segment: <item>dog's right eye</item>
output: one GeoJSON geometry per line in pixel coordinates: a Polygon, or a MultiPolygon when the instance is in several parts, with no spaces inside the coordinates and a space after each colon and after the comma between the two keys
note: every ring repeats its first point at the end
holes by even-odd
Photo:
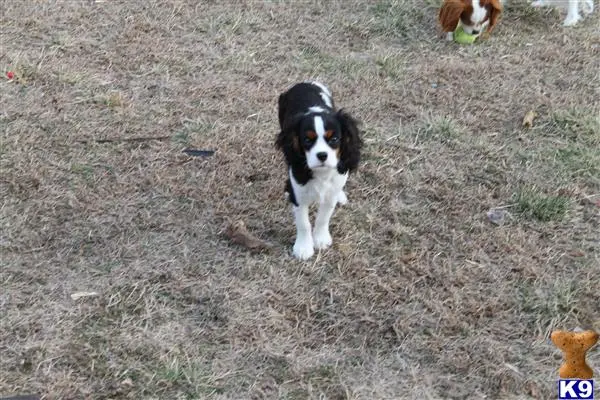
{"type": "Polygon", "coordinates": [[[316,132],[312,130],[309,130],[303,133],[302,141],[303,145],[307,147],[312,146],[312,145],[316,140],[318,136],[316,132]]]}
{"type": "Polygon", "coordinates": [[[309,137],[304,137],[303,142],[307,145],[311,145],[313,143],[313,139],[309,137]]]}

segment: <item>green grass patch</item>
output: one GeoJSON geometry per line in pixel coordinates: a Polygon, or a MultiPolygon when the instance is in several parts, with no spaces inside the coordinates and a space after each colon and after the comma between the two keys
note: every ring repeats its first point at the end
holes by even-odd
{"type": "Polygon", "coordinates": [[[549,122],[546,128],[550,134],[573,141],[576,141],[591,146],[600,146],[600,115],[589,110],[572,109],[559,111],[552,114],[549,122]]]}
{"type": "Polygon", "coordinates": [[[566,174],[570,177],[579,177],[600,179],[600,148],[587,147],[579,145],[573,145],[555,150],[554,157],[559,166],[563,168],[566,174]]]}
{"type": "Polygon", "coordinates": [[[376,59],[376,64],[384,75],[389,77],[395,80],[403,76],[404,60],[394,56],[388,55],[389,56],[380,57],[376,59]]]}
{"type": "Polygon", "coordinates": [[[460,124],[453,119],[447,116],[430,116],[422,118],[422,122],[419,122],[416,128],[415,133],[418,141],[430,141],[432,140],[444,143],[452,143],[464,133],[464,129],[460,125],[460,124]]]}
{"type": "Polygon", "coordinates": [[[581,290],[578,282],[562,278],[564,279],[556,279],[551,282],[523,282],[517,289],[518,302],[521,314],[531,319],[531,323],[537,325],[545,325],[557,317],[565,319],[578,313],[581,290]]]}
{"type": "Polygon", "coordinates": [[[563,196],[550,196],[546,195],[536,188],[520,189],[514,196],[516,203],[516,210],[522,215],[528,218],[545,222],[553,220],[561,220],[565,215],[568,209],[569,199],[563,196]]]}
{"type": "Polygon", "coordinates": [[[209,394],[219,394],[224,392],[224,388],[216,382],[216,381],[211,375],[210,367],[204,363],[198,363],[191,360],[181,360],[177,358],[173,358],[156,371],[156,379],[165,386],[174,386],[185,392],[188,399],[192,399],[201,398],[209,394]]]}
{"type": "Polygon", "coordinates": [[[182,145],[184,146],[188,146],[190,142],[190,136],[188,132],[184,130],[180,130],[173,135],[171,139],[174,144],[182,145]]]}
{"type": "Polygon", "coordinates": [[[94,178],[94,167],[90,165],[84,164],[72,163],[70,168],[72,173],[78,175],[82,176],[88,183],[92,182],[94,178]]]}

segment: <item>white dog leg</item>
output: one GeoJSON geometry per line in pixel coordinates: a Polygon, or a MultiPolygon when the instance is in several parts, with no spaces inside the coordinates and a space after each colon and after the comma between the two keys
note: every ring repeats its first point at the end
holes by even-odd
{"type": "Polygon", "coordinates": [[[313,234],[313,239],[315,248],[320,249],[324,249],[328,247],[332,244],[332,238],[329,231],[329,227],[330,219],[334,211],[337,201],[337,197],[332,200],[334,201],[328,200],[320,203],[315,222],[315,226],[313,234]]]}
{"type": "Polygon", "coordinates": [[[299,206],[294,206],[293,210],[295,218],[296,230],[296,239],[293,248],[293,255],[299,259],[306,260],[313,256],[314,252],[313,244],[313,240],[311,232],[311,227],[309,217],[309,209],[308,205],[301,205],[299,206]]]}
{"type": "Polygon", "coordinates": [[[569,0],[568,7],[568,13],[566,18],[563,24],[565,26],[573,26],[577,24],[581,18],[579,14],[579,1],[581,0],[569,0]]]}
{"type": "Polygon", "coordinates": [[[337,200],[338,204],[342,205],[346,205],[348,201],[348,200],[347,196],[343,190],[341,190],[338,195],[337,200]]]}

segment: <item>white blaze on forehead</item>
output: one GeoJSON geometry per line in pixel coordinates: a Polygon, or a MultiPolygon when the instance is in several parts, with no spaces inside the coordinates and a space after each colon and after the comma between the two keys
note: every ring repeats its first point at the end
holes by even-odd
{"type": "Polygon", "coordinates": [[[318,135],[312,147],[307,152],[307,163],[309,168],[320,167],[336,168],[338,161],[336,150],[330,147],[325,136],[326,132],[325,121],[321,115],[315,115],[313,118],[313,122],[314,132],[318,135]],[[319,153],[326,153],[327,156],[324,162],[317,156],[319,153]]]}
{"type": "Polygon", "coordinates": [[[324,122],[321,116],[315,116],[314,119],[314,123],[315,131],[319,137],[323,137],[325,135],[325,131],[324,122]]]}

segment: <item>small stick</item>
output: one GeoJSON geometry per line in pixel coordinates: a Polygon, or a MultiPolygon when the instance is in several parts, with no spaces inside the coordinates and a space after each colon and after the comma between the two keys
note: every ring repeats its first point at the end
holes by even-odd
{"type": "MultiPolygon", "coordinates": [[[[105,139],[95,139],[91,141],[102,144],[106,143],[129,142],[139,142],[155,140],[160,140],[158,141],[166,140],[171,138],[171,136],[157,136],[153,137],[135,137],[127,138],[105,139]]],[[[78,142],[83,143],[89,143],[90,140],[78,140],[78,142]]]]}
{"type": "Polygon", "coordinates": [[[232,242],[244,246],[252,252],[270,251],[274,245],[263,240],[259,239],[248,231],[243,221],[239,220],[229,224],[225,231],[226,234],[232,242]]]}

